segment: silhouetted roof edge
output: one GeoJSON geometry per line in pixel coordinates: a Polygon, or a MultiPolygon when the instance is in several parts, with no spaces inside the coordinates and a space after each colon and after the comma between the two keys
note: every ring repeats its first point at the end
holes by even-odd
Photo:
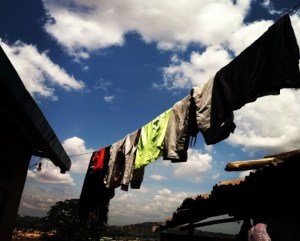
{"type": "Polygon", "coordinates": [[[32,155],[48,158],[56,165],[60,167],[62,174],[71,169],[71,161],[50,125],[44,116],[42,112],[30,94],[26,89],[18,74],[0,45],[0,93],[1,97],[0,109],[8,115],[14,123],[34,145],[34,149],[32,151],[32,155]]]}

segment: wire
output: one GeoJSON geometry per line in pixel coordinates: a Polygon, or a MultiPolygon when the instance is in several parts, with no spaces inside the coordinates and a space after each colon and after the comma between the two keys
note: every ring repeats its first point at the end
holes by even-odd
{"type": "MultiPolygon", "coordinates": [[[[38,161],[37,161],[33,164],[28,167],[28,169],[34,168],[33,167],[38,165],[39,162],[41,162],[42,159],[47,159],[49,158],[41,157],[38,159],[38,161]]],[[[81,154],[69,155],[69,157],[73,157],[85,155],[93,153],[94,151],[90,152],[82,153],[81,154]]]]}
{"type": "Polygon", "coordinates": [[[299,8],[300,4],[299,2],[297,5],[288,12],[288,14],[290,14],[294,11],[298,9],[296,8],[299,8]]]}
{"type": "Polygon", "coordinates": [[[93,150],[92,152],[90,152],[79,154],[73,155],[69,155],[69,157],[73,157],[78,156],[90,154],[94,152],[93,150]]]}

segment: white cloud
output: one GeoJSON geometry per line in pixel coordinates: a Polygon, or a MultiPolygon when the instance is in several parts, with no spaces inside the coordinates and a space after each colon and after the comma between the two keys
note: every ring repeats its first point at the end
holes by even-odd
{"type": "Polygon", "coordinates": [[[243,147],[245,151],[255,152],[264,150],[268,153],[278,153],[286,151],[289,151],[300,148],[300,137],[299,135],[300,129],[299,125],[300,121],[300,117],[297,112],[300,108],[300,96],[298,91],[287,89],[282,89],[280,95],[267,96],[259,98],[254,102],[246,105],[235,112],[235,117],[234,122],[236,123],[237,127],[234,133],[228,138],[228,142],[233,145],[239,145],[243,147]]]}
{"type": "Polygon", "coordinates": [[[248,171],[244,171],[240,172],[239,177],[241,179],[245,179],[245,177],[250,175],[250,173],[254,171],[250,170],[246,170],[248,171]]]}
{"type": "Polygon", "coordinates": [[[163,213],[166,215],[170,213],[170,210],[175,210],[182,203],[183,199],[187,198],[188,194],[184,192],[180,192],[176,193],[173,192],[169,189],[166,188],[159,190],[154,197],[154,198],[146,207],[146,209],[153,211],[154,208],[156,208],[158,213],[163,213]],[[170,209],[170,207],[174,208],[170,209]],[[168,205],[165,204],[167,203],[168,205]]]}
{"type": "Polygon", "coordinates": [[[110,89],[112,89],[113,83],[109,81],[107,81],[103,79],[99,79],[94,83],[94,87],[92,87],[96,90],[100,90],[104,92],[104,95],[103,100],[108,103],[113,103],[113,102],[116,97],[115,95],[112,95],[108,92],[110,92],[110,89]]]}
{"type": "Polygon", "coordinates": [[[212,154],[214,151],[214,146],[212,145],[208,145],[204,144],[204,150],[207,152],[212,154]]]}
{"type": "Polygon", "coordinates": [[[0,43],[11,62],[18,73],[26,88],[31,94],[34,97],[38,97],[49,98],[55,100],[58,98],[55,94],[55,86],[61,87],[67,91],[74,90],[82,90],[84,87],[84,82],[76,80],[73,76],[68,75],[66,71],[62,68],[51,61],[51,59],[47,56],[47,52],[40,53],[35,46],[24,43],[20,41],[15,42],[13,45],[9,45],[4,42],[0,38],[0,43]]]}
{"type": "Polygon", "coordinates": [[[60,172],[60,168],[56,167],[52,162],[46,159],[42,159],[41,161],[42,163],[42,167],[41,171],[33,170],[28,170],[27,177],[29,180],[32,179],[38,182],[52,184],[62,184],[74,186],[75,184],[72,178],[69,173],[61,174],[60,172]]]}
{"type": "Polygon", "coordinates": [[[157,221],[164,220],[166,216],[171,216],[174,211],[182,202],[186,198],[192,195],[184,192],[175,192],[169,189],[166,188],[162,189],[152,190],[146,193],[135,190],[130,190],[130,193],[124,193],[124,191],[119,191],[119,189],[116,190],[116,196],[112,199],[110,203],[109,218],[109,223],[113,223],[115,225],[120,225],[134,223],[144,222],[146,216],[148,221],[157,221]]]}
{"type": "Polygon", "coordinates": [[[283,10],[277,10],[274,8],[274,4],[269,0],[263,0],[263,3],[262,1],[261,5],[268,10],[270,14],[282,14],[283,12],[283,10]]]}
{"type": "Polygon", "coordinates": [[[103,80],[105,79],[100,79],[96,81],[95,80],[94,86],[93,88],[97,90],[99,89],[105,91],[103,92],[107,92],[110,88],[112,88],[113,83],[108,81],[103,80]]]}
{"type": "Polygon", "coordinates": [[[45,27],[47,32],[51,34],[61,44],[66,47],[69,53],[79,58],[85,59],[89,57],[88,51],[83,50],[86,49],[90,51],[100,48],[103,48],[114,45],[123,45],[123,33],[118,24],[111,22],[109,18],[114,16],[113,12],[108,9],[101,14],[98,19],[97,12],[80,12],[72,11],[64,6],[57,6],[50,4],[46,5],[51,16],[55,21],[49,20],[45,27]]]}
{"type": "Polygon", "coordinates": [[[220,46],[215,45],[207,48],[203,53],[192,52],[190,57],[190,61],[186,61],[180,60],[177,56],[173,56],[171,65],[164,68],[163,72],[164,76],[164,81],[163,85],[154,85],[157,87],[164,87],[168,89],[181,88],[190,88],[194,86],[199,86],[203,84],[210,78],[222,67],[228,63],[231,59],[227,51],[220,46]]]}
{"type": "Polygon", "coordinates": [[[104,101],[108,103],[112,103],[115,98],[115,96],[105,96],[104,99],[104,101]]]}
{"type": "MultiPolygon", "coordinates": [[[[164,80],[162,84],[154,84],[155,87],[163,87],[169,89],[188,89],[194,86],[199,86],[206,82],[211,77],[221,68],[230,62],[232,58],[222,45],[213,45],[208,47],[202,53],[194,52],[191,53],[189,61],[181,60],[175,54],[171,59],[171,64],[163,69],[164,80]]],[[[226,40],[226,45],[236,56],[246,48],[249,46],[267,30],[274,22],[270,20],[262,20],[260,21],[256,21],[249,24],[242,24],[231,33],[226,40]]],[[[291,20],[299,46],[300,44],[300,18],[296,15],[292,15],[291,20]]]]}
{"type": "Polygon", "coordinates": [[[237,55],[249,46],[267,30],[273,23],[273,21],[262,20],[260,21],[256,21],[246,25],[241,26],[240,28],[233,32],[231,36],[228,40],[229,48],[234,51],[235,55],[237,55]]]}
{"type": "Polygon", "coordinates": [[[251,0],[239,0],[234,3],[230,0],[208,1],[204,0],[192,2],[193,3],[180,0],[175,3],[168,0],[153,1],[141,0],[137,1],[135,0],[119,1],[115,0],[105,1],[91,0],[87,1],[83,0],[62,1],[44,0],[45,9],[48,11],[49,18],[45,28],[47,32],[51,35],[62,45],[66,48],[69,53],[79,59],[83,59],[88,57],[90,52],[99,49],[117,45],[121,46],[124,42],[124,34],[134,32],[139,33],[146,43],[156,42],[158,47],[162,49],[182,49],[186,48],[188,44],[193,43],[206,46],[219,44],[228,39],[232,32],[239,28],[243,21],[250,7],[251,0]]]}
{"type": "Polygon", "coordinates": [[[49,212],[49,207],[54,204],[54,200],[52,199],[46,199],[39,195],[35,194],[26,194],[22,196],[22,197],[20,205],[22,211],[24,214],[24,210],[30,210],[32,213],[32,210],[39,213],[46,213],[48,210],[49,212]]]}
{"type": "MultiPolygon", "coordinates": [[[[204,84],[209,78],[213,77],[218,70],[230,62],[232,58],[222,45],[214,45],[206,48],[202,53],[194,52],[191,53],[189,61],[180,60],[175,54],[171,59],[171,64],[163,69],[164,80],[162,84],[155,84],[154,87],[163,87],[169,89],[186,89],[204,84]]],[[[229,36],[227,42],[228,48],[232,50],[237,55],[264,33],[273,22],[271,21],[259,21],[246,25],[242,25],[229,36]]]]}
{"type": "Polygon", "coordinates": [[[19,213],[24,215],[45,217],[50,208],[50,207],[59,201],[63,201],[67,199],[79,198],[79,193],[71,187],[65,188],[65,186],[63,185],[40,184],[34,185],[27,185],[26,181],[23,194],[20,203],[19,209],[19,213]]]}
{"type": "Polygon", "coordinates": [[[214,179],[218,179],[219,178],[221,174],[218,172],[219,173],[215,173],[212,177],[214,179]]]}
{"type": "Polygon", "coordinates": [[[300,46],[300,16],[299,16],[296,14],[292,15],[291,14],[290,20],[291,18],[291,21],[296,37],[298,45],[300,46]]]}
{"type": "Polygon", "coordinates": [[[70,172],[79,173],[85,174],[90,160],[91,155],[94,150],[86,148],[84,140],[76,136],[71,138],[67,139],[63,142],[63,146],[66,151],[71,158],[72,162],[72,166],[71,167],[70,172]]]}
{"type": "Polygon", "coordinates": [[[167,178],[165,176],[153,174],[153,175],[150,176],[150,178],[157,181],[166,180],[167,178]]]}
{"type": "Polygon", "coordinates": [[[134,196],[130,193],[126,193],[128,192],[124,193],[123,191],[122,195],[121,195],[117,197],[116,196],[116,201],[124,202],[129,201],[129,199],[133,197],[134,196]]]}
{"type": "Polygon", "coordinates": [[[171,167],[174,167],[174,174],[175,178],[189,180],[195,182],[202,182],[203,180],[203,174],[212,168],[212,156],[208,154],[203,154],[198,150],[193,149],[189,149],[188,152],[188,158],[187,162],[181,163],[177,163],[171,167]]]}

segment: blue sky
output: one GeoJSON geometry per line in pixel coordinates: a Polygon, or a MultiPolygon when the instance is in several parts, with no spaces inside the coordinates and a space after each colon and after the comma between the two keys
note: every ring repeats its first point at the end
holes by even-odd
{"type": "MultiPolygon", "coordinates": [[[[42,160],[42,171],[37,172],[35,164],[39,159],[33,156],[18,213],[35,216],[45,216],[51,205],[58,201],[79,197],[90,156],[93,151],[112,144],[151,121],[187,95],[193,86],[200,86],[256,39],[284,13],[293,8],[298,2],[294,0],[284,1],[225,0],[173,1],[161,0],[157,1],[135,0],[122,1],[114,0],[60,0],[28,1],[2,0],[0,10],[2,20],[0,24],[0,43],[29,91],[36,101],[72,160],[71,171],[63,174],[48,160],[42,160]]],[[[199,132],[195,147],[189,150],[188,162],[174,164],[160,159],[147,166],[144,180],[140,190],[131,189],[127,192],[117,189],[116,196],[110,201],[109,224],[124,224],[153,221],[163,221],[170,216],[186,197],[194,196],[211,191],[213,185],[220,181],[240,178],[248,173],[242,172],[227,172],[223,170],[227,162],[260,158],[267,155],[298,149],[300,145],[299,124],[300,93],[294,90],[282,90],[280,95],[263,97],[234,112],[235,132],[222,142],[207,146],[199,132]]],[[[300,40],[300,17],[294,13],[291,18],[296,37],[300,40]]]]}

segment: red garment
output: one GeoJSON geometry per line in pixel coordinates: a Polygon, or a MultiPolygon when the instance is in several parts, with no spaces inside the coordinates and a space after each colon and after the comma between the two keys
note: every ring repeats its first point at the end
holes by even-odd
{"type": "Polygon", "coordinates": [[[104,148],[100,149],[101,150],[95,152],[92,160],[92,167],[93,171],[100,170],[102,170],[104,166],[104,162],[102,161],[104,161],[105,151],[106,148],[104,148]]]}

